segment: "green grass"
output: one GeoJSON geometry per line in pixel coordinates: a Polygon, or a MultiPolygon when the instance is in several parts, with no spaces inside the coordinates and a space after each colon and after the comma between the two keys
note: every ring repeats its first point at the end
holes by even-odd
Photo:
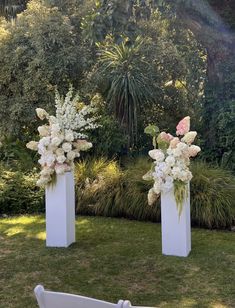
{"type": "Polygon", "coordinates": [[[48,289],[79,294],[109,301],[116,302],[120,299],[129,299],[134,305],[146,305],[158,307],[194,307],[202,308],[206,307],[215,308],[235,307],[234,279],[235,249],[235,234],[231,232],[196,229],[192,229],[192,252],[188,258],[169,257],[161,255],[161,236],[159,224],[131,221],[121,219],[94,217],[81,217],[77,219],[76,230],[77,242],[67,249],[45,248],[45,221],[43,216],[22,216],[20,217],[0,219],[0,308],[7,308],[37,307],[33,292],[33,288],[38,284],[42,284],[48,289]]]}

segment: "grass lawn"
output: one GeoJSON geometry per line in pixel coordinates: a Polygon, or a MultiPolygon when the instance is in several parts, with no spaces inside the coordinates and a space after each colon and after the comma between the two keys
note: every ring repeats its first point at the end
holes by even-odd
{"type": "Polygon", "coordinates": [[[147,305],[157,307],[211,307],[215,308],[235,307],[235,233],[197,229],[192,229],[192,252],[188,258],[161,256],[161,236],[159,224],[147,223],[117,219],[93,217],[79,217],[76,224],[77,242],[67,249],[45,248],[45,221],[43,216],[27,216],[21,217],[0,219],[0,308],[16,308],[37,307],[33,292],[33,288],[38,284],[43,284],[46,289],[83,295],[109,301],[116,302],[120,299],[129,299],[133,305],[147,305]]]}

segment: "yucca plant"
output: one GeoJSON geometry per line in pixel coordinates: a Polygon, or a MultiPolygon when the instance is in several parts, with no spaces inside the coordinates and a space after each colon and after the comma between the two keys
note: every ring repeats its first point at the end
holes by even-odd
{"type": "Polygon", "coordinates": [[[153,76],[152,63],[147,55],[150,48],[150,43],[148,39],[137,37],[133,43],[125,39],[119,44],[115,43],[113,38],[110,35],[103,44],[98,44],[99,61],[98,62],[97,74],[103,79],[111,81],[108,87],[106,100],[111,110],[120,123],[124,128],[129,138],[129,146],[135,143],[137,139],[137,134],[138,130],[137,126],[138,120],[138,113],[140,109],[140,105],[153,100],[154,96],[154,90],[155,86],[153,80],[154,80],[153,76]]]}

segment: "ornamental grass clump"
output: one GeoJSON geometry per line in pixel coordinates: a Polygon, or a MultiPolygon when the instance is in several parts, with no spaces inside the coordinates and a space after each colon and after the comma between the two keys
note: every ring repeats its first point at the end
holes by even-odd
{"type": "Polygon", "coordinates": [[[39,142],[33,141],[26,144],[27,148],[37,151],[41,157],[38,162],[41,166],[40,178],[37,182],[37,186],[45,186],[53,181],[56,175],[63,174],[68,171],[72,171],[75,158],[80,157],[80,151],[86,151],[92,147],[92,144],[86,140],[87,136],[86,131],[94,129],[100,126],[96,123],[97,117],[90,117],[97,110],[92,106],[84,106],[78,111],[77,104],[79,100],[78,94],[73,97],[73,89],[71,86],[65,98],[59,95],[59,91],[56,91],[55,101],[56,105],[56,116],[49,115],[44,109],[38,108],[36,110],[37,116],[42,120],[46,119],[48,121],[48,125],[43,125],[38,127],[40,138],[39,142]]]}
{"type": "Polygon", "coordinates": [[[148,200],[149,204],[154,203],[158,195],[162,192],[166,193],[167,192],[174,188],[174,192],[179,214],[181,213],[184,199],[187,197],[187,185],[192,178],[192,174],[189,168],[190,162],[190,158],[195,157],[201,150],[199,146],[192,145],[198,132],[190,131],[190,117],[188,116],[179,122],[176,128],[177,129],[176,134],[179,137],[173,137],[170,133],[162,132],[156,137],[157,128],[153,133],[148,130],[145,132],[152,134],[153,138],[153,144],[158,145],[158,149],[156,149],[149,151],[149,155],[154,161],[152,168],[143,178],[147,180],[153,180],[154,184],[148,193],[148,200]]]}

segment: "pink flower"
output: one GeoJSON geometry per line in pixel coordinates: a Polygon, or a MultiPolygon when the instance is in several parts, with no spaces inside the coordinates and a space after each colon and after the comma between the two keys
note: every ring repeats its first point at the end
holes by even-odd
{"type": "Polygon", "coordinates": [[[184,135],[189,132],[190,128],[190,117],[188,116],[184,118],[178,123],[178,124],[176,128],[177,129],[176,133],[177,137],[179,135],[184,135]]]}
{"type": "Polygon", "coordinates": [[[173,139],[173,136],[170,134],[165,132],[161,132],[160,134],[160,138],[164,141],[169,142],[173,139]]]}
{"type": "Polygon", "coordinates": [[[170,142],[170,148],[172,148],[172,149],[176,148],[177,145],[180,141],[178,137],[174,137],[170,142]]]}

